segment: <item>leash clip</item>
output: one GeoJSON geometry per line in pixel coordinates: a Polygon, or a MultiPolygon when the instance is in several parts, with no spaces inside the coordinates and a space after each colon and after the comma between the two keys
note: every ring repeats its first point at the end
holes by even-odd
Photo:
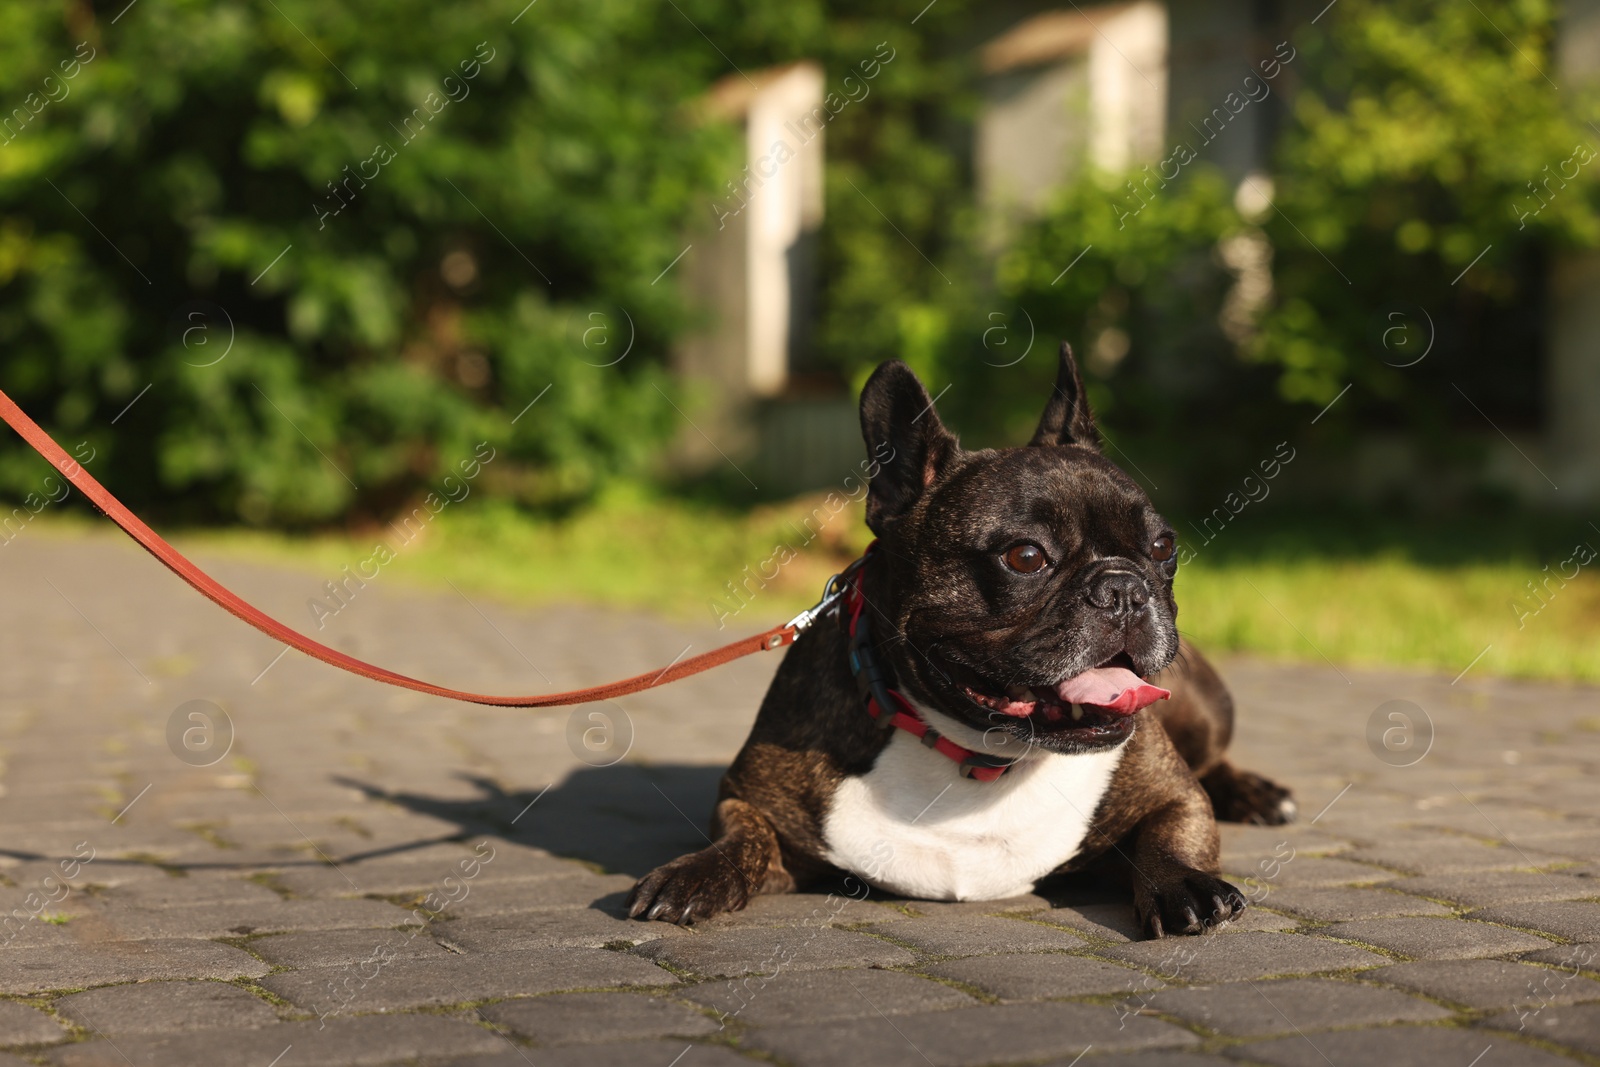
{"type": "Polygon", "coordinates": [[[792,629],[797,635],[805,631],[819,618],[836,608],[840,600],[849,589],[849,578],[862,562],[858,560],[844,571],[830,577],[824,587],[822,595],[817,604],[801,612],[784,625],[786,629],[792,629]]]}

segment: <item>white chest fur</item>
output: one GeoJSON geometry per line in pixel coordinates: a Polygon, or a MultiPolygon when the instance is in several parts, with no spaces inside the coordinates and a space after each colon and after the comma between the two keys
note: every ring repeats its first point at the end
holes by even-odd
{"type": "MultiPolygon", "coordinates": [[[[1027,892],[1035,882],[1079,852],[1094,813],[1122,757],[1123,747],[1103,753],[1064,755],[1036,750],[996,781],[982,782],[960,777],[957,764],[904,731],[897,730],[869,773],[841,782],[822,824],[831,862],[862,877],[875,886],[904,896],[941,900],[994,900],[1027,892]]],[[[938,727],[955,725],[929,714],[938,727]]],[[[959,728],[951,730],[952,739],[962,743],[959,728]]]]}

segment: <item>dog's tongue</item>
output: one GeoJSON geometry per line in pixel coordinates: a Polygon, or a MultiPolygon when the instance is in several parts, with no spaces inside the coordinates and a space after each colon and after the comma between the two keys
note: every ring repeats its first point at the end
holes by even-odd
{"type": "Polygon", "coordinates": [[[1170,691],[1147,683],[1132,671],[1121,667],[1105,667],[1092,669],[1071,677],[1058,684],[1057,692],[1065,703],[1090,705],[1123,714],[1132,714],[1158,700],[1170,698],[1170,691]]]}

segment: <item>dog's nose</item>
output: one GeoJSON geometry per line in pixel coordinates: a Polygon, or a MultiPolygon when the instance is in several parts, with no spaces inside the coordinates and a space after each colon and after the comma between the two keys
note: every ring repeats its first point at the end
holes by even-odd
{"type": "Polygon", "coordinates": [[[1087,595],[1091,604],[1105,611],[1114,618],[1121,618],[1141,610],[1149,602],[1149,590],[1143,579],[1138,575],[1129,571],[1113,570],[1098,575],[1091,584],[1087,595]]]}

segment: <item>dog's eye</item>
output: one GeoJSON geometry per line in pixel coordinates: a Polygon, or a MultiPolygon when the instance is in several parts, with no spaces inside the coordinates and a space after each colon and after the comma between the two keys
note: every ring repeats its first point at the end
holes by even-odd
{"type": "Polygon", "coordinates": [[[1003,558],[1007,566],[1019,573],[1030,574],[1041,570],[1048,562],[1044,552],[1039,546],[1031,543],[1021,543],[1007,550],[1003,558]]]}
{"type": "Polygon", "coordinates": [[[1167,562],[1173,558],[1175,551],[1175,543],[1173,538],[1163,535],[1154,541],[1150,550],[1151,558],[1157,562],[1167,562]]]}

